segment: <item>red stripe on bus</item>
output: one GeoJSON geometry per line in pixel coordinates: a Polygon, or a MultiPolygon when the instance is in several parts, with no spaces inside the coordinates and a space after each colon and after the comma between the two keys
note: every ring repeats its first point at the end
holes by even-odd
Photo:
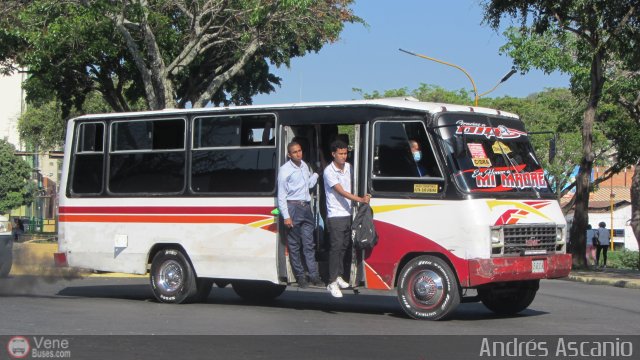
{"type": "Polygon", "coordinates": [[[75,222],[124,223],[225,223],[248,224],[258,221],[264,220],[265,216],[245,215],[225,215],[203,216],[190,216],[136,215],[59,215],[59,222],[75,222]]]}
{"type": "Polygon", "coordinates": [[[268,216],[274,207],[192,207],[166,206],[130,206],[116,206],[112,207],[108,206],[97,207],[79,206],[63,206],[59,208],[59,214],[249,214],[254,215],[259,214],[268,216]]]}

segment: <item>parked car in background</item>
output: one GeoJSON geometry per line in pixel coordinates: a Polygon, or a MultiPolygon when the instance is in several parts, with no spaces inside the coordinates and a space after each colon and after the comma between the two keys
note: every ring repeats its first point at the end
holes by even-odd
{"type": "Polygon", "coordinates": [[[0,215],[0,277],[4,277],[8,276],[12,266],[13,256],[12,257],[13,241],[13,237],[10,224],[9,218],[5,216],[0,215]]]}

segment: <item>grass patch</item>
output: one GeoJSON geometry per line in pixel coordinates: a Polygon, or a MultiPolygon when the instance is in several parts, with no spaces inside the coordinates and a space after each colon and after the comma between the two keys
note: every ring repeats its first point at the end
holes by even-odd
{"type": "Polygon", "coordinates": [[[637,251],[621,250],[623,251],[609,251],[607,254],[607,267],[612,268],[621,269],[640,270],[640,253],[637,251]]]}

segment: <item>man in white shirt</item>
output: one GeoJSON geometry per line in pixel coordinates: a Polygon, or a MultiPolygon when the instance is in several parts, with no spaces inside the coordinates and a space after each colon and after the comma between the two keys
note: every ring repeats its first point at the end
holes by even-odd
{"type": "Polygon", "coordinates": [[[309,167],[302,159],[303,155],[302,149],[299,143],[292,141],[287,147],[290,160],[280,167],[278,175],[278,207],[286,228],[288,228],[288,239],[289,258],[293,272],[299,287],[306,288],[308,284],[302,260],[303,255],[311,283],[316,286],[324,286],[319,274],[317,264],[315,260],[315,245],[313,234],[315,225],[313,214],[311,210],[309,189],[317,185],[318,173],[311,174],[309,167]]]}
{"type": "Polygon", "coordinates": [[[351,194],[351,165],[346,162],[348,150],[347,145],[342,141],[336,140],[331,145],[333,160],[325,169],[323,175],[327,209],[327,224],[330,240],[329,269],[329,284],[327,288],[334,297],[342,297],[341,290],[350,286],[342,277],[344,271],[343,264],[345,252],[349,245],[351,233],[352,207],[352,201],[368,203],[371,195],[361,197],[351,194]]]}

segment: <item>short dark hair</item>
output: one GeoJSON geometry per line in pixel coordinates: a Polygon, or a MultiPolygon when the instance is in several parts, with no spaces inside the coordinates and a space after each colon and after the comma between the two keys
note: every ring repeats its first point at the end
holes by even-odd
{"type": "Polygon", "coordinates": [[[291,148],[296,145],[300,146],[302,149],[302,146],[296,141],[291,141],[287,146],[287,153],[290,153],[291,152],[291,148]]]}
{"type": "Polygon", "coordinates": [[[339,149],[348,149],[348,146],[344,141],[340,140],[336,140],[332,142],[330,146],[331,150],[332,153],[337,151],[339,149]]]}
{"type": "Polygon", "coordinates": [[[599,225],[599,227],[603,227],[602,228],[606,227],[606,223],[604,222],[600,222],[599,225]]]}

